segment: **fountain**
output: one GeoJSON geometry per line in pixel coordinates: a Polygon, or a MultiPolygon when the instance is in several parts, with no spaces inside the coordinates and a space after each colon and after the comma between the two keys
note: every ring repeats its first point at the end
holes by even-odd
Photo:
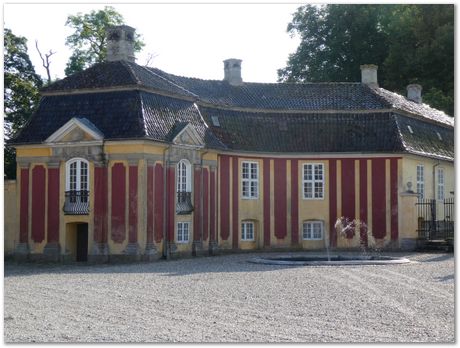
{"type": "Polygon", "coordinates": [[[368,265],[399,264],[408,263],[411,261],[405,258],[379,255],[370,255],[369,250],[379,251],[376,241],[364,222],[357,219],[351,220],[345,217],[341,217],[336,220],[334,227],[339,237],[345,240],[350,248],[353,239],[359,234],[360,242],[361,255],[347,256],[343,256],[339,255],[330,257],[330,243],[329,235],[325,233],[324,240],[327,257],[321,256],[311,256],[313,255],[303,256],[258,257],[249,260],[249,262],[261,264],[280,265],[325,265],[329,266],[338,265],[368,265]],[[366,240],[364,240],[363,236],[366,236],[366,240]]]}

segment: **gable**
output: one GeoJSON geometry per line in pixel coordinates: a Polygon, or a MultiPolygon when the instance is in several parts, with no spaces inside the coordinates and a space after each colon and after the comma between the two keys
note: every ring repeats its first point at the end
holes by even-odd
{"type": "Polygon", "coordinates": [[[46,143],[65,142],[99,141],[102,140],[104,137],[101,131],[93,124],[85,118],[78,118],[74,117],[48,137],[45,141],[46,143]]]}
{"type": "Polygon", "coordinates": [[[187,124],[182,125],[180,129],[178,129],[178,133],[176,134],[172,140],[173,144],[191,146],[202,147],[205,145],[204,144],[195,128],[189,123],[185,123],[187,124]]]}

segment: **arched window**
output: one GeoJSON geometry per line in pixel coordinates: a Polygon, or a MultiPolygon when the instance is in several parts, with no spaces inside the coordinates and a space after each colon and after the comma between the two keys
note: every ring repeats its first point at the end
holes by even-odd
{"type": "Polygon", "coordinates": [[[182,159],[177,165],[177,192],[191,192],[191,166],[188,160],[182,159]]]}
{"type": "Polygon", "coordinates": [[[77,158],[69,160],[66,164],[66,199],[64,209],[65,213],[76,214],[87,214],[89,211],[89,163],[85,159],[77,158]]]}
{"type": "Polygon", "coordinates": [[[176,213],[181,214],[188,214],[193,211],[193,207],[191,197],[192,186],[191,179],[191,165],[189,161],[184,159],[178,162],[176,170],[177,196],[176,213]]]}

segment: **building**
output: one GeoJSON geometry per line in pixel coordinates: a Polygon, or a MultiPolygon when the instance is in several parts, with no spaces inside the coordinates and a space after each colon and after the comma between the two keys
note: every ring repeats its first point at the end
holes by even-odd
{"type": "Polygon", "coordinates": [[[368,243],[394,248],[413,248],[417,239],[418,219],[415,205],[419,196],[441,200],[454,194],[454,119],[422,103],[420,85],[409,85],[407,98],[378,87],[376,65],[362,65],[362,82],[288,84],[243,82],[240,59],[229,59],[224,62],[224,79],[220,81],[181,77],[135,63],[133,47],[133,29],[122,25],[108,31],[108,61],[44,87],[39,107],[28,124],[14,140],[17,156],[17,237],[14,255],[33,259],[106,261],[119,259],[150,260],[163,256],[186,255],[231,250],[264,249],[322,249],[327,245],[333,248],[352,248],[368,243]],[[363,221],[368,226],[344,238],[334,227],[338,217],[363,221]]]}

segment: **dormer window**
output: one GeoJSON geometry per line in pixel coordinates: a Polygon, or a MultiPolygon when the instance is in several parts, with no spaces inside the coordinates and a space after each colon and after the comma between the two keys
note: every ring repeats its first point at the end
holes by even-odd
{"type": "Polygon", "coordinates": [[[70,159],[66,164],[66,186],[64,212],[67,214],[78,215],[84,215],[89,213],[89,164],[87,160],[79,158],[70,159]]]}

